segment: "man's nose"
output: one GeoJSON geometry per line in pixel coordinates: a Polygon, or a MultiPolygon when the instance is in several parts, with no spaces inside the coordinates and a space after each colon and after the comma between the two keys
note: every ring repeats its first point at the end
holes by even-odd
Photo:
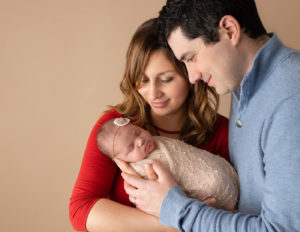
{"type": "Polygon", "coordinates": [[[194,65],[188,65],[186,66],[187,68],[189,80],[191,84],[194,84],[201,80],[202,76],[202,72],[198,71],[195,67],[194,65]]]}

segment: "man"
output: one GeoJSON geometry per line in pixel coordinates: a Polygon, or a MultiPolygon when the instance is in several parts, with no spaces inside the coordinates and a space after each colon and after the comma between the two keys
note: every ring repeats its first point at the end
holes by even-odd
{"type": "MultiPolygon", "coordinates": [[[[300,141],[300,52],[283,46],[275,33],[267,34],[259,18],[254,0],[169,0],[160,12],[159,31],[163,39],[170,47],[177,58],[185,63],[189,73],[190,82],[205,81],[209,86],[213,86],[220,95],[232,92],[232,99],[229,130],[229,146],[231,161],[238,173],[240,181],[240,197],[236,214],[212,208],[203,202],[187,198],[168,173],[161,166],[158,162],[153,162],[153,168],[158,176],[158,180],[146,180],[123,173],[125,181],[131,185],[126,185],[126,191],[136,203],[137,207],[146,212],[158,216],[162,224],[175,227],[182,231],[300,231],[300,154],[298,145],[300,141]]],[[[152,170],[148,167],[148,173],[152,170]]]]}

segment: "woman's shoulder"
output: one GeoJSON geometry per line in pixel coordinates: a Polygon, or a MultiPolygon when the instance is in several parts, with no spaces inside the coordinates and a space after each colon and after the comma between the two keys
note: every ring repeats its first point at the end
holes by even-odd
{"type": "Polygon", "coordinates": [[[220,155],[227,160],[229,160],[228,141],[228,125],[229,119],[224,116],[217,114],[217,118],[214,132],[210,135],[208,139],[202,148],[215,154],[219,154],[220,155]]]}
{"type": "Polygon", "coordinates": [[[101,125],[110,120],[114,118],[121,117],[121,114],[115,110],[114,109],[110,109],[110,110],[104,112],[97,121],[96,124],[97,125],[101,125]]]}
{"type": "Polygon", "coordinates": [[[91,136],[93,136],[97,134],[97,132],[102,125],[108,121],[114,118],[121,117],[121,114],[115,110],[114,109],[110,109],[110,110],[104,112],[99,118],[94,125],[92,130],[91,132],[91,136]]]}
{"type": "Polygon", "coordinates": [[[217,114],[217,122],[216,120],[217,126],[219,125],[220,126],[228,126],[228,122],[229,122],[228,118],[220,114],[217,114]]]}
{"type": "Polygon", "coordinates": [[[225,116],[218,114],[217,113],[217,118],[215,126],[214,137],[219,140],[219,139],[223,140],[224,136],[227,140],[228,137],[229,123],[228,117],[227,119],[225,116]]]}
{"type": "Polygon", "coordinates": [[[227,134],[228,132],[229,125],[229,121],[228,118],[220,114],[217,114],[217,118],[215,126],[215,133],[218,134],[224,132],[227,134]]]}

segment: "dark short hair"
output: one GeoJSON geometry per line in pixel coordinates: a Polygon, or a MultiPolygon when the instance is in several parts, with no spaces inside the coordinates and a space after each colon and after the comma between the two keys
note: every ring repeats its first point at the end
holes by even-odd
{"type": "Polygon", "coordinates": [[[255,39],[267,33],[259,17],[255,2],[254,0],[167,0],[166,4],[159,13],[158,26],[158,31],[160,42],[167,45],[167,40],[172,31],[177,28],[180,27],[187,38],[192,39],[200,37],[208,44],[219,41],[218,33],[219,23],[222,17],[226,15],[231,15],[238,21],[243,31],[251,38],[255,39]]]}

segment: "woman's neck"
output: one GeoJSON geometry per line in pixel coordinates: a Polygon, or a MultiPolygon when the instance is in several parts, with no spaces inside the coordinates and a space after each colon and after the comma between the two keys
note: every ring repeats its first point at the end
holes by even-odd
{"type": "Polygon", "coordinates": [[[162,116],[151,113],[151,116],[152,122],[159,132],[159,133],[164,135],[168,134],[172,134],[176,135],[177,134],[179,137],[179,134],[183,127],[185,123],[186,119],[186,111],[172,115],[162,116]],[[178,133],[175,132],[180,132],[178,133]]]}

